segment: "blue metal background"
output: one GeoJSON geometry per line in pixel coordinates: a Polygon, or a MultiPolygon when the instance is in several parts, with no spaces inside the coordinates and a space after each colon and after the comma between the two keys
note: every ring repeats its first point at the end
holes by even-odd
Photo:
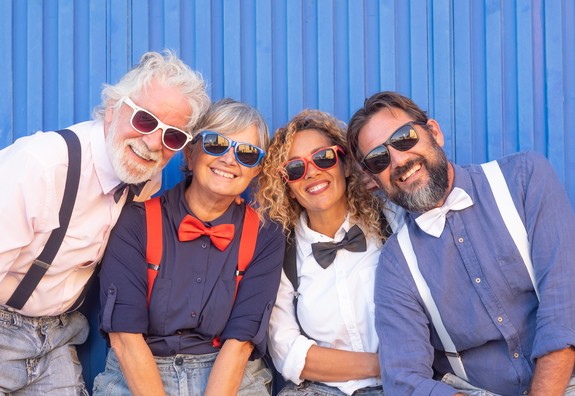
{"type": "MultiPolygon", "coordinates": [[[[0,148],[33,131],[57,129],[90,118],[91,110],[98,103],[102,82],[115,82],[147,51],[171,48],[207,79],[212,99],[231,97],[254,104],[265,116],[272,130],[282,125],[303,108],[320,108],[346,121],[368,96],[380,90],[396,90],[409,96],[438,120],[444,131],[448,156],[457,163],[481,162],[520,150],[535,150],[547,156],[563,182],[571,200],[575,204],[575,151],[570,148],[575,140],[575,2],[567,0],[205,0],[0,0],[0,148]]],[[[105,349],[96,335],[92,336],[82,357],[90,386],[93,376],[102,369],[105,349]]],[[[165,170],[165,189],[180,180],[178,155],[165,170]]]]}

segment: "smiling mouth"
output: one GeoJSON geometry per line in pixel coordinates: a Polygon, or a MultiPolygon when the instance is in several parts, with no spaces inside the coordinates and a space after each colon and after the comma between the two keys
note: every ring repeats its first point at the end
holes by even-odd
{"type": "Polygon", "coordinates": [[[151,153],[147,150],[144,151],[140,150],[140,148],[135,145],[131,144],[127,145],[135,155],[141,159],[145,161],[152,162],[156,162],[157,160],[151,156],[151,153]]]}
{"type": "Polygon", "coordinates": [[[211,169],[213,173],[217,174],[218,175],[228,179],[232,179],[236,177],[236,176],[230,173],[222,171],[223,170],[215,169],[211,169]]]}
{"type": "Polygon", "coordinates": [[[327,187],[328,183],[326,181],[325,183],[321,183],[313,186],[307,189],[307,192],[312,193],[316,192],[326,187],[327,187]]]}
{"type": "Polygon", "coordinates": [[[415,173],[420,170],[422,166],[421,164],[414,165],[411,169],[402,176],[399,178],[401,182],[404,182],[415,173]]]}

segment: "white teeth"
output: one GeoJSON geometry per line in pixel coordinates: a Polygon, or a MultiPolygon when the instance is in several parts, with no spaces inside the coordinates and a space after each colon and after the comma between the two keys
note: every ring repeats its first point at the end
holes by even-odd
{"type": "Polygon", "coordinates": [[[143,150],[135,144],[131,144],[130,147],[135,154],[141,158],[147,161],[156,161],[156,159],[149,150],[143,150]]]}
{"type": "Polygon", "coordinates": [[[221,170],[216,169],[212,169],[212,171],[216,174],[229,179],[233,179],[235,176],[233,174],[221,171],[221,170]]]}
{"type": "Polygon", "coordinates": [[[322,189],[328,185],[328,183],[323,183],[316,185],[308,189],[308,192],[312,193],[320,190],[321,189],[322,189]]]}
{"type": "Polygon", "coordinates": [[[413,174],[420,169],[421,169],[421,165],[418,165],[410,169],[408,173],[407,173],[399,179],[403,182],[406,180],[413,174]]]}

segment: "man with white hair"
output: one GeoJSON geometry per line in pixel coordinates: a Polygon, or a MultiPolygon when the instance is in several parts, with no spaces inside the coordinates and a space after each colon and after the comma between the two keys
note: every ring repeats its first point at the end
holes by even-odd
{"type": "Polygon", "coordinates": [[[172,156],[191,140],[191,132],[199,118],[207,109],[209,102],[202,77],[187,66],[170,51],[161,54],[152,52],[143,55],[138,65],[130,71],[116,85],[105,85],[102,94],[102,104],[94,110],[94,120],[77,124],[58,132],[39,133],[19,139],[10,146],[0,151],[0,182],[4,192],[0,198],[0,324],[0,394],[30,394],[87,395],[75,346],[85,341],[89,330],[87,320],[75,309],[82,303],[85,286],[94,273],[103,254],[109,235],[124,205],[134,199],[143,201],[159,190],[162,170],[172,156]]]}

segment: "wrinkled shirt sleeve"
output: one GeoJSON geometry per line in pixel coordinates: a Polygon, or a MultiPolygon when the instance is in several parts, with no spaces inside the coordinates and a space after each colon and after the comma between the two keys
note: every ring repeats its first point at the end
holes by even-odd
{"type": "Polygon", "coordinates": [[[267,330],[272,310],[277,294],[283,261],[283,253],[285,249],[285,238],[279,226],[275,223],[267,221],[266,225],[259,230],[254,257],[247,268],[244,276],[239,286],[238,292],[231,315],[221,336],[222,341],[231,338],[241,341],[251,341],[255,347],[252,358],[258,358],[264,355],[267,347],[267,330]]]}
{"type": "Polygon", "coordinates": [[[270,348],[270,352],[275,366],[285,379],[289,380],[296,384],[300,384],[303,381],[300,376],[305,364],[306,355],[310,347],[316,344],[314,341],[302,335],[295,316],[295,308],[293,302],[294,289],[293,286],[283,271],[277,298],[272,314],[269,328],[270,348]]]}
{"type": "Polygon", "coordinates": [[[562,185],[547,159],[533,152],[529,152],[520,157],[523,162],[521,167],[512,167],[503,162],[501,166],[517,206],[521,208],[520,200],[524,200],[524,210],[518,209],[525,223],[531,247],[531,255],[540,296],[540,302],[537,311],[537,323],[532,355],[532,361],[551,352],[575,346],[575,289],[572,283],[575,278],[575,266],[572,261],[575,256],[575,244],[572,239],[575,234],[575,217],[567,195],[562,185]]]}

